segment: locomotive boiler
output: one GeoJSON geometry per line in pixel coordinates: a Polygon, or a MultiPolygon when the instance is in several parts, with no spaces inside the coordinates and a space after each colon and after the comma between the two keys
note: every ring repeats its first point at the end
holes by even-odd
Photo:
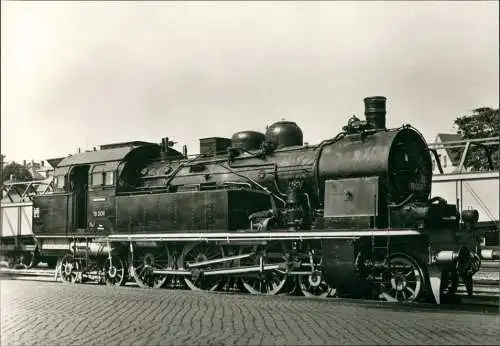
{"type": "Polygon", "coordinates": [[[200,154],[191,157],[174,149],[168,138],[163,138],[161,144],[134,142],[104,146],[100,150],[70,156],[59,164],[55,173],[58,188],[52,195],[36,197],[35,231],[41,251],[61,254],[61,276],[68,282],[79,281],[93,270],[111,284],[123,284],[130,275],[140,286],[153,287],[186,285],[192,289],[212,290],[239,288],[255,294],[275,294],[279,292],[299,290],[306,295],[327,295],[377,297],[389,300],[410,301],[432,297],[438,302],[443,294],[453,295],[461,282],[472,295],[472,275],[479,269],[481,256],[474,227],[478,211],[468,211],[460,215],[455,206],[440,198],[431,196],[432,167],[431,154],[422,135],[408,124],[392,129],[386,128],[386,97],[367,97],[365,101],[365,121],[353,116],[339,134],[316,145],[304,144],[302,130],[294,122],[280,121],[269,126],[265,132],[237,131],[231,138],[213,137],[200,139],[200,154]]]}

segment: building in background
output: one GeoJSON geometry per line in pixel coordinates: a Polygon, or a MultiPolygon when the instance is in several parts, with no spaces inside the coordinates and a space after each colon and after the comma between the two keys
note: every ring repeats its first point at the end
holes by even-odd
{"type": "MultiPolygon", "coordinates": [[[[452,148],[453,144],[446,145],[445,142],[450,142],[463,140],[461,136],[457,134],[452,134],[438,133],[434,142],[437,144],[442,144],[436,149],[441,165],[444,174],[452,173],[459,167],[460,161],[464,148],[452,148]]],[[[433,174],[440,174],[434,155],[431,155],[432,158],[433,174]]]]}

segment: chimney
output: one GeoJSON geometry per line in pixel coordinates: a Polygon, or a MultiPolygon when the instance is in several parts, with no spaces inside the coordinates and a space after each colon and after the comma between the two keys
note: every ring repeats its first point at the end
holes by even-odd
{"type": "Polygon", "coordinates": [[[167,152],[168,152],[169,143],[169,139],[168,137],[164,137],[162,138],[161,139],[161,146],[160,144],[161,152],[161,159],[162,161],[165,160],[167,152]]]}
{"type": "Polygon", "coordinates": [[[183,145],[182,149],[183,153],[183,155],[186,159],[188,156],[187,145],[183,145]]]}
{"type": "Polygon", "coordinates": [[[386,97],[380,96],[376,96],[372,97],[368,97],[364,98],[365,110],[365,114],[366,120],[369,125],[375,129],[384,130],[386,129],[386,97]]]}
{"type": "Polygon", "coordinates": [[[23,166],[26,167],[26,160],[23,160],[23,166]]]}
{"type": "Polygon", "coordinates": [[[44,167],[44,163],[45,163],[43,159],[41,162],[41,167],[44,167]]]}

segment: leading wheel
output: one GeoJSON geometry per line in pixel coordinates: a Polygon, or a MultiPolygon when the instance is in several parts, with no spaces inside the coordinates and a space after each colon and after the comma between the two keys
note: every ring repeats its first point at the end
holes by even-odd
{"type": "Polygon", "coordinates": [[[328,285],[324,279],[321,272],[322,258],[312,255],[312,263],[310,263],[311,273],[310,275],[298,275],[297,280],[298,280],[298,284],[303,295],[307,297],[323,297],[334,296],[336,293],[336,289],[328,285]]]}
{"type": "Polygon", "coordinates": [[[396,254],[391,257],[389,263],[389,274],[383,284],[383,288],[382,297],[389,301],[410,302],[417,300],[423,291],[425,285],[423,272],[417,262],[406,255],[402,254],[396,254]]]}

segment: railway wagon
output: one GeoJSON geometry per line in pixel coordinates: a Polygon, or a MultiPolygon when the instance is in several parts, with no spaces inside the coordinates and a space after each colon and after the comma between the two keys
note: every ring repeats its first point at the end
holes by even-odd
{"type": "Polygon", "coordinates": [[[51,178],[43,180],[38,180],[22,182],[7,182],[2,185],[2,189],[0,209],[0,260],[6,262],[9,267],[33,268],[42,260],[51,267],[55,267],[57,259],[56,257],[41,257],[39,254],[36,240],[33,234],[32,224],[33,214],[33,206],[32,197],[37,194],[51,193],[51,178]]]}
{"type": "Polygon", "coordinates": [[[459,284],[464,284],[469,294],[473,294],[472,275],[479,270],[481,258],[491,258],[497,254],[481,251],[475,226],[479,216],[476,210],[458,211],[456,205],[431,194],[432,172],[431,153],[421,134],[409,125],[388,129],[386,125],[386,97],[365,97],[365,120],[352,116],[340,133],[315,145],[304,144],[302,131],[296,123],[281,120],[268,127],[265,133],[254,131],[238,131],[231,138],[215,137],[200,139],[200,154],[193,156],[176,150],[166,136],[160,143],[132,142],[101,146],[100,150],[73,155],[61,161],[54,172],[56,181],[54,194],[34,197],[34,229],[41,253],[61,256],[61,275],[66,282],[81,282],[93,275],[109,284],[120,285],[131,277],[142,287],[176,287],[184,285],[194,290],[241,289],[254,294],[271,294],[298,291],[308,296],[338,295],[402,301],[434,300],[439,303],[442,296],[454,295],[459,284]]]}

